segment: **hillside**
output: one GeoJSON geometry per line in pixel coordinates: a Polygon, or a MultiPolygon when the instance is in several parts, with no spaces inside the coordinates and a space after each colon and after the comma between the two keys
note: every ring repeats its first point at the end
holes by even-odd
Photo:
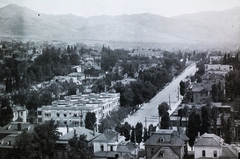
{"type": "Polygon", "coordinates": [[[149,42],[172,43],[214,43],[220,42],[233,43],[240,43],[240,7],[218,12],[205,12],[168,18],[157,15],[149,14],[148,13],[140,14],[113,16],[95,16],[87,18],[71,15],[51,15],[38,13],[27,8],[18,6],[13,4],[0,8],[0,33],[2,37],[17,37],[25,39],[32,38],[43,40],[93,40],[139,42],[149,42]]]}

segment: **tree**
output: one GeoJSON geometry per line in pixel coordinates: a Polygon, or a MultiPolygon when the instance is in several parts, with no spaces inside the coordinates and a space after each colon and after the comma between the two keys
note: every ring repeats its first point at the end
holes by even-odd
{"type": "Polygon", "coordinates": [[[138,122],[135,127],[136,133],[136,141],[139,145],[142,141],[143,127],[143,126],[141,122],[138,122]]]}
{"type": "Polygon", "coordinates": [[[86,138],[87,136],[83,134],[78,137],[77,136],[75,133],[74,136],[69,140],[70,150],[69,158],[72,159],[87,159],[91,157],[90,155],[91,155],[86,138]]]}
{"type": "Polygon", "coordinates": [[[143,141],[146,142],[149,137],[148,134],[147,128],[144,128],[144,134],[143,141]]]}
{"type": "Polygon", "coordinates": [[[226,130],[225,134],[225,138],[224,139],[226,143],[231,144],[232,140],[232,122],[230,116],[227,120],[226,130]]]}
{"type": "Polygon", "coordinates": [[[152,133],[156,131],[156,127],[153,126],[153,124],[150,124],[148,128],[148,134],[149,138],[152,134],[152,133]]]}
{"type": "Polygon", "coordinates": [[[12,121],[13,117],[13,111],[11,107],[10,106],[9,99],[5,98],[4,97],[1,101],[2,105],[1,103],[0,114],[0,126],[4,126],[12,121]]]}
{"type": "Polygon", "coordinates": [[[94,125],[96,122],[96,116],[94,112],[87,112],[85,120],[85,126],[87,129],[94,130],[94,125]]]}
{"type": "Polygon", "coordinates": [[[123,134],[125,138],[125,141],[129,141],[130,139],[130,134],[131,126],[132,125],[128,124],[128,122],[125,122],[123,126],[122,124],[123,134]]]}
{"type": "Polygon", "coordinates": [[[135,137],[135,130],[134,126],[132,126],[131,131],[131,135],[130,139],[132,143],[135,143],[136,142],[135,137]]]}
{"type": "Polygon", "coordinates": [[[42,153],[40,150],[39,152],[40,146],[38,142],[36,142],[35,137],[33,132],[28,132],[26,129],[17,137],[16,142],[17,148],[16,148],[18,156],[21,159],[40,159],[42,155],[42,153]]]}
{"type": "Polygon", "coordinates": [[[170,125],[170,119],[169,114],[170,113],[166,112],[162,115],[161,120],[161,129],[169,129],[170,125]]]}
{"type": "Polygon", "coordinates": [[[43,159],[44,158],[53,158],[54,156],[54,149],[55,143],[59,138],[60,134],[61,133],[57,131],[57,126],[58,125],[54,124],[54,120],[50,120],[42,124],[37,124],[34,128],[35,139],[36,141],[39,145],[39,150],[41,151],[43,159]]]}
{"type": "Polygon", "coordinates": [[[163,114],[164,114],[170,109],[168,104],[165,102],[163,102],[158,106],[158,110],[159,116],[163,116],[163,114]]]}
{"type": "Polygon", "coordinates": [[[201,134],[202,134],[206,133],[204,132],[210,133],[211,129],[211,126],[212,122],[211,124],[212,119],[211,114],[211,108],[208,104],[207,106],[203,106],[201,109],[202,126],[202,128],[201,134]]]}
{"type": "Polygon", "coordinates": [[[217,122],[218,114],[219,116],[218,110],[216,106],[214,106],[211,108],[211,112],[213,127],[213,133],[217,135],[218,135],[217,132],[217,122]]]}
{"type": "Polygon", "coordinates": [[[180,95],[184,96],[186,90],[186,86],[185,82],[181,81],[179,85],[180,85],[180,95]]]}
{"type": "Polygon", "coordinates": [[[188,124],[188,126],[187,131],[188,129],[187,135],[189,138],[189,146],[192,147],[193,147],[195,140],[195,139],[198,134],[199,132],[200,134],[201,126],[201,119],[199,114],[197,114],[195,110],[189,115],[188,124]]]}

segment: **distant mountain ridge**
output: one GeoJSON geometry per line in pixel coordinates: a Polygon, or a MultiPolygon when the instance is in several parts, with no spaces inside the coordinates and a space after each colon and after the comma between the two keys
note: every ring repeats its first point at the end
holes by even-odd
{"type": "Polygon", "coordinates": [[[189,14],[167,18],[162,16],[145,13],[143,14],[123,15],[115,16],[95,16],[87,18],[68,14],[69,15],[54,15],[38,13],[27,8],[18,6],[19,5],[11,4],[0,9],[0,36],[5,37],[35,38],[45,40],[85,40],[123,41],[130,42],[147,42],[182,43],[240,43],[240,7],[235,8],[223,11],[214,11],[189,14]]]}

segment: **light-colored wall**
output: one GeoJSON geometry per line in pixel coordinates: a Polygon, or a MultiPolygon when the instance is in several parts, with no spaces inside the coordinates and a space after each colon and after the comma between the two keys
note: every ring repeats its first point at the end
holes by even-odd
{"type": "Polygon", "coordinates": [[[217,158],[222,155],[222,148],[220,147],[209,147],[203,146],[205,147],[201,146],[194,146],[195,151],[194,152],[194,158],[196,159],[202,157],[202,151],[205,150],[205,157],[213,157],[214,155],[214,151],[217,151],[217,158]]]}
{"type": "Polygon", "coordinates": [[[25,110],[23,111],[21,111],[13,112],[13,121],[16,121],[18,118],[19,116],[23,121],[21,122],[27,122],[27,111],[25,110]]]}

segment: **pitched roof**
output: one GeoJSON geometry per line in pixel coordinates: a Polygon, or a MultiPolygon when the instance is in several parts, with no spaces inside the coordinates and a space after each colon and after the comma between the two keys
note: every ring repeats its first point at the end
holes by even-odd
{"type": "Polygon", "coordinates": [[[27,122],[12,122],[8,124],[3,127],[4,130],[17,130],[18,132],[19,124],[21,126],[21,130],[28,129],[29,130],[33,130],[34,129],[34,125],[27,122]]]}
{"type": "Polygon", "coordinates": [[[237,158],[238,154],[237,150],[233,149],[234,148],[229,145],[224,145],[222,148],[222,156],[224,157],[228,157],[229,159],[236,158],[237,158]]]}
{"type": "Polygon", "coordinates": [[[16,145],[16,139],[19,134],[11,134],[9,135],[4,138],[0,140],[0,147],[11,147],[15,145],[16,145]]]}
{"type": "Polygon", "coordinates": [[[15,112],[22,111],[26,111],[27,109],[25,107],[21,106],[14,106],[12,107],[11,107],[14,113],[15,112]]]}
{"type": "Polygon", "coordinates": [[[98,140],[103,141],[117,141],[118,139],[119,133],[113,130],[110,130],[102,134],[93,140],[96,141],[100,141],[98,140]]]}
{"type": "Polygon", "coordinates": [[[150,159],[158,159],[161,157],[159,156],[162,151],[163,154],[163,158],[166,159],[179,159],[179,156],[175,153],[174,152],[170,147],[163,147],[157,151],[156,154],[150,159]]]}
{"type": "Polygon", "coordinates": [[[176,135],[174,132],[174,130],[161,129],[156,132],[154,133],[153,134],[146,142],[145,145],[159,145],[168,147],[175,146],[182,146],[184,145],[184,141],[182,140],[178,137],[176,135]],[[163,139],[163,141],[160,140],[163,139]]]}
{"type": "Polygon", "coordinates": [[[136,150],[136,147],[132,142],[128,141],[127,142],[125,141],[123,142],[121,142],[117,147],[117,151],[122,152],[132,152],[135,148],[136,150]]]}
{"type": "Polygon", "coordinates": [[[74,131],[76,131],[76,134],[80,135],[84,134],[87,135],[87,141],[91,141],[92,140],[100,135],[100,133],[96,132],[95,131],[95,136],[92,130],[87,129],[84,127],[76,127],[75,130],[73,130],[59,138],[59,140],[67,140],[71,139],[74,135],[74,131]]]}
{"type": "Polygon", "coordinates": [[[194,146],[209,146],[213,147],[211,146],[217,147],[221,147],[222,142],[223,144],[223,139],[218,136],[214,135],[216,134],[211,134],[205,133],[203,135],[198,138],[196,144],[195,142],[194,146]]]}

